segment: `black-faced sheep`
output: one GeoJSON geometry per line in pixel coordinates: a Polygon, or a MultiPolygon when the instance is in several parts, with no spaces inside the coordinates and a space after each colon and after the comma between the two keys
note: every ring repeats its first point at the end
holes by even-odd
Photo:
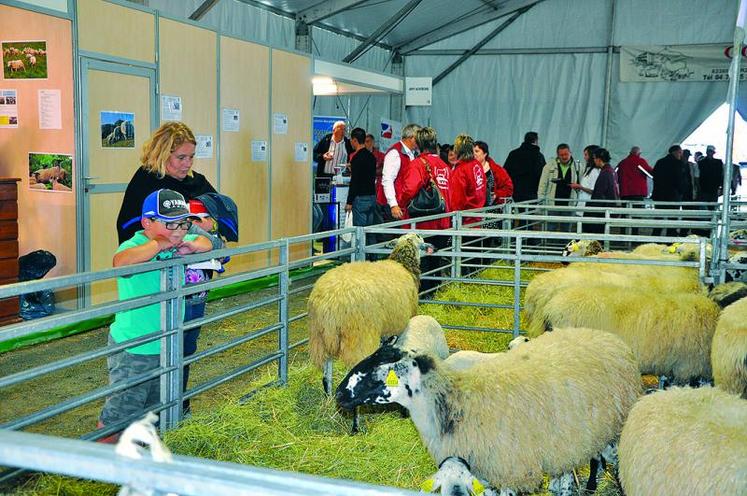
{"type": "Polygon", "coordinates": [[[715,385],[727,392],[740,395],[747,400],[747,298],[743,298],[725,307],[719,316],[712,344],[711,355],[711,362],[713,370],[713,376],[715,385]]]}
{"type": "Polygon", "coordinates": [[[408,409],[423,442],[433,459],[438,462],[452,456],[461,457],[469,463],[477,477],[487,480],[495,488],[530,491],[541,485],[544,472],[559,480],[567,480],[567,474],[599,453],[618,436],[627,413],[641,391],[638,369],[630,349],[618,338],[608,333],[581,329],[557,329],[502,355],[499,359],[477,363],[468,370],[456,371],[427,355],[419,355],[388,346],[383,347],[354,367],[337,389],[337,403],[344,408],[352,408],[362,404],[398,403],[408,409]]]}
{"type": "Polygon", "coordinates": [[[410,233],[395,240],[393,250],[388,260],[373,262],[364,261],[347,263],[330,270],[316,281],[308,299],[309,337],[309,348],[312,361],[325,370],[324,386],[327,392],[331,393],[331,358],[340,358],[348,368],[378,348],[383,337],[401,334],[411,318],[417,313],[421,250],[432,249],[432,245],[425,243],[419,235],[410,233]]]}
{"type": "Polygon", "coordinates": [[[627,496],[673,495],[706,496],[747,495],[747,401],[716,388],[704,387],[698,389],[678,388],[656,392],[641,399],[631,410],[621,435],[619,446],[620,481],[627,496]]]}
{"type": "Polygon", "coordinates": [[[710,355],[711,344],[720,308],[704,294],[679,293],[654,291],[641,287],[634,290],[599,284],[592,285],[568,287],[557,293],[544,305],[541,313],[534,316],[535,322],[542,322],[542,326],[532,325],[528,332],[533,338],[538,330],[542,331],[560,327],[585,327],[610,332],[620,337],[632,350],[639,364],[641,373],[667,377],[682,385],[694,379],[711,379],[710,355]]]}

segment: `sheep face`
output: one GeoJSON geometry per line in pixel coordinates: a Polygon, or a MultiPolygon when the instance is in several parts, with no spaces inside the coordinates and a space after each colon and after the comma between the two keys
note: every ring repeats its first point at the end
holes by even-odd
{"type": "Polygon", "coordinates": [[[386,247],[393,250],[389,258],[398,262],[415,274],[419,275],[420,256],[433,253],[435,248],[432,244],[425,242],[421,236],[415,233],[408,233],[387,243],[386,247]]]}
{"type": "Polygon", "coordinates": [[[596,240],[571,240],[565,247],[562,254],[563,257],[583,257],[595,255],[602,252],[602,246],[600,242],[596,240]]]}
{"type": "Polygon", "coordinates": [[[417,355],[411,351],[402,350],[392,346],[383,346],[352,369],[339,385],[336,392],[337,403],[343,408],[350,409],[363,404],[379,404],[398,403],[407,408],[413,396],[420,391],[419,385],[422,373],[433,367],[433,359],[425,355],[417,355]]]}
{"type": "Polygon", "coordinates": [[[432,477],[428,479],[421,485],[421,489],[426,492],[435,492],[439,490],[442,496],[461,496],[482,495],[486,494],[484,484],[474,477],[470,470],[470,466],[467,461],[460,457],[451,456],[442,461],[437,472],[432,477]]]}
{"type": "MultiPolygon", "coordinates": [[[[747,282],[747,270],[738,268],[726,269],[726,274],[725,281],[727,282],[736,281],[747,282]]],[[[728,262],[731,264],[747,264],[747,254],[740,254],[742,253],[731,256],[728,262]]]]}

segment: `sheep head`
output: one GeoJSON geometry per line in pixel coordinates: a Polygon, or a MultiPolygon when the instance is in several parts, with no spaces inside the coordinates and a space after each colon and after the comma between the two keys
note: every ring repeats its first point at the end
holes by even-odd
{"type": "Polygon", "coordinates": [[[392,260],[396,261],[402,265],[413,274],[417,281],[420,276],[420,256],[433,253],[434,249],[433,245],[424,241],[422,237],[414,233],[408,233],[387,243],[387,248],[392,248],[392,252],[389,257],[392,260]]]}
{"type": "Polygon", "coordinates": [[[563,257],[585,257],[595,255],[602,252],[603,248],[600,242],[596,240],[571,240],[565,247],[562,254],[563,257]]]}
{"type": "Polygon", "coordinates": [[[486,495],[485,485],[472,474],[470,466],[468,462],[462,458],[457,456],[450,456],[440,463],[438,471],[421,485],[421,490],[428,493],[435,492],[440,489],[441,495],[454,496],[486,495]]]}
{"type": "Polygon", "coordinates": [[[359,363],[350,371],[337,388],[336,397],[338,405],[345,409],[351,409],[362,404],[381,404],[398,403],[407,407],[412,397],[419,389],[421,377],[434,367],[434,359],[428,356],[386,345],[382,347],[359,363]]]}

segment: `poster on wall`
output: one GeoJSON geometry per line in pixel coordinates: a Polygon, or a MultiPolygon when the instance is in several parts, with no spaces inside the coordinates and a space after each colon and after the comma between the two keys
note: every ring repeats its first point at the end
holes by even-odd
{"type": "Polygon", "coordinates": [[[196,142],[196,146],[194,158],[199,159],[209,159],[213,157],[213,135],[195,135],[196,142]]]}
{"type": "Polygon", "coordinates": [[[3,90],[5,89],[0,89],[0,128],[18,128],[18,114],[17,91],[13,89],[3,90]]]}
{"type": "Polygon", "coordinates": [[[223,130],[227,132],[238,132],[240,129],[240,113],[239,109],[223,108],[223,130]]]}
{"type": "Polygon", "coordinates": [[[100,111],[101,146],[104,148],[135,148],[135,142],[134,113],[114,111],[100,111]]]}
{"type": "Polygon", "coordinates": [[[295,142],[295,150],[294,157],[296,162],[308,162],[309,158],[308,149],[308,143],[300,142],[295,142]]]}
{"type": "Polygon", "coordinates": [[[161,121],[182,121],[182,106],[181,97],[177,96],[161,95],[161,121]]]}
{"type": "Polygon", "coordinates": [[[331,133],[332,131],[333,124],[338,121],[346,121],[345,116],[313,116],[313,142],[312,146],[316,147],[317,143],[327,134],[331,133]]]}
{"type": "Polygon", "coordinates": [[[29,188],[33,191],[51,191],[72,192],[72,155],[33,152],[28,155],[29,179],[29,188]]]}
{"type": "MultiPolygon", "coordinates": [[[[663,45],[641,46],[622,46],[620,50],[620,81],[627,82],[716,82],[729,80],[729,69],[732,57],[732,45],[714,44],[707,45],[663,45]]],[[[740,80],[744,81],[747,76],[747,67],[743,67],[747,61],[747,50],[742,50],[742,67],[740,71],[740,80]]]]}
{"type": "Polygon", "coordinates": [[[61,112],[61,90],[57,89],[42,89],[38,91],[38,107],[39,129],[62,129],[61,112]]]}
{"type": "Polygon", "coordinates": [[[46,41],[1,41],[0,45],[2,53],[2,63],[4,79],[48,79],[48,63],[46,41]]]}
{"type": "Polygon", "coordinates": [[[261,140],[252,140],[251,145],[251,160],[255,162],[267,161],[267,141],[261,140]]]}
{"type": "Polygon", "coordinates": [[[284,135],[288,133],[288,118],[287,114],[281,113],[273,113],[273,133],[276,134],[284,135]]]}
{"type": "Polygon", "coordinates": [[[379,150],[386,150],[398,141],[401,135],[402,125],[400,122],[382,118],[380,122],[379,150]]]}

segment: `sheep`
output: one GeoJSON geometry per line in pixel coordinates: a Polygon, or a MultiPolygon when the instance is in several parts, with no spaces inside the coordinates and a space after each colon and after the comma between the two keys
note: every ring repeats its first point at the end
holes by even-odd
{"type": "Polygon", "coordinates": [[[390,242],[394,246],[388,260],[372,262],[365,261],[346,263],[328,271],[316,281],[308,299],[309,339],[309,350],[313,363],[325,369],[323,382],[326,392],[331,394],[331,358],[339,358],[349,368],[379,347],[381,338],[400,334],[406,327],[410,318],[417,313],[420,269],[420,250],[433,250],[432,246],[416,234],[410,233],[390,242]]]}
{"type": "Polygon", "coordinates": [[[747,297],[728,305],[721,313],[718,319],[711,349],[711,360],[714,382],[716,386],[728,392],[740,395],[747,400],[747,297]]]}
{"type": "Polygon", "coordinates": [[[556,479],[551,487],[558,494],[569,494],[566,489],[558,489],[568,478],[567,474],[599,453],[619,434],[628,411],[641,392],[640,379],[632,351],[620,339],[608,333],[585,329],[557,329],[502,355],[499,359],[484,361],[464,371],[453,370],[434,358],[385,345],[353,368],[337,389],[336,398],[339,405],[347,409],[363,404],[398,403],[408,409],[423,442],[433,459],[438,462],[450,456],[462,457],[473,468],[476,476],[503,490],[532,491],[542,484],[544,471],[556,479]]]}
{"type": "MultiPolygon", "coordinates": [[[[487,353],[469,350],[464,350],[455,352],[445,359],[444,364],[452,370],[465,370],[471,368],[476,364],[482,362],[501,358],[507,352],[487,353]]],[[[508,352],[518,348],[530,340],[525,336],[518,336],[508,343],[508,352]]]]}
{"type": "MultiPolygon", "coordinates": [[[[535,315],[535,319],[544,323],[542,330],[558,327],[588,327],[615,334],[631,347],[640,367],[641,373],[669,377],[680,383],[711,378],[710,355],[711,343],[719,312],[719,306],[705,295],[684,293],[663,293],[646,288],[639,288],[634,291],[597,284],[565,288],[553,296],[544,307],[541,315],[535,315]]],[[[534,325],[530,330],[530,336],[536,335],[531,332],[538,328],[534,325]]]]}
{"type": "Polygon", "coordinates": [[[620,480],[626,496],[671,495],[747,495],[747,401],[713,387],[677,388],[656,392],[641,399],[631,410],[622,432],[619,447],[620,480]]]}
{"type": "Polygon", "coordinates": [[[28,59],[30,66],[35,66],[36,64],[36,58],[34,55],[30,55],[30,54],[26,57],[28,57],[28,59]]]}
{"type": "Polygon", "coordinates": [[[12,72],[24,71],[26,70],[24,62],[21,60],[9,60],[6,65],[10,70],[12,72]]]}
{"type": "Polygon", "coordinates": [[[34,174],[36,178],[38,183],[50,183],[53,178],[62,178],[66,177],[66,172],[61,166],[57,165],[47,168],[38,170],[34,174]]]}
{"type": "MultiPolygon", "coordinates": [[[[732,268],[726,270],[725,281],[728,282],[734,281],[745,282],[747,283],[747,270],[740,268],[732,268]]],[[[747,265],[747,254],[743,253],[736,253],[729,258],[728,263],[731,264],[740,264],[747,265]]]]}
{"type": "Polygon", "coordinates": [[[438,471],[424,482],[421,486],[421,490],[427,493],[435,492],[440,489],[441,496],[455,496],[469,494],[485,496],[517,496],[511,490],[496,493],[491,487],[486,487],[488,483],[475,477],[471,472],[469,464],[463,458],[451,456],[442,461],[438,467],[438,471]],[[469,488],[469,493],[461,492],[464,487],[469,488]]]}
{"type": "Polygon", "coordinates": [[[394,339],[393,345],[402,349],[411,350],[423,353],[428,353],[440,359],[446,359],[449,355],[449,349],[443,329],[439,323],[432,317],[424,315],[416,315],[410,319],[404,331],[394,339]]]}
{"type": "Polygon", "coordinates": [[[747,284],[733,281],[716,285],[711,290],[707,296],[723,309],[735,302],[747,296],[747,284]]]}
{"type": "Polygon", "coordinates": [[[51,180],[52,190],[57,191],[71,191],[73,190],[69,187],[63,184],[58,182],[57,178],[54,178],[51,180]]]}

